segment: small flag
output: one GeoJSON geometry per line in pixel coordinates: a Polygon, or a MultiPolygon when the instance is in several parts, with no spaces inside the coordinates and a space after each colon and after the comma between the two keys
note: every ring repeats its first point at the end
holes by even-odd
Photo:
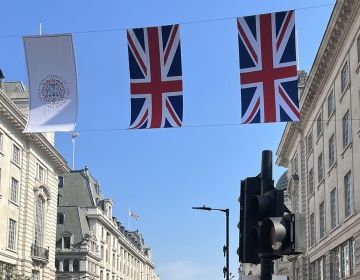
{"type": "Polygon", "coordinates": [[[73,132],[75,133],[72,133],[72,142],[75,142],[75,139],[81,134],[77,132],[73,132]]]}
{"type": "Polygon", "coordinates": [[[23,38],[25,50],[29,81],[30,103],[28,117],[28,121],[24,131],[25,133],[34,132],[73,131],[75,127],[77,112],[77,84],[76,69],[73,43],[71,34],[66,34],[62,35],[34,36],[23,38]]]}
{"type": "Polygon", "coordinates": [[[131,115],[130,128],[138,129],[147,128],[181,127],[183,114],[182,72],[181,59],[180,36],[179,25],[172,25],[156,27],[129,29],[127,31],[130,77],[131,115]]]}
{"type": "Polygon", "coordinates": [[[295,11],[288,11],[237,18],[240,65],[241,95],[241,105],[242,109],[241,118],[241,123],[279,122],[298,121],[300,117],[297,84],[297,72],[295,34],[295,11]]]}
{"type": "Polygon", "coordinates": [[[129,216],[135,219],[136,220],[137,220],[141,217],[140,216],[129,209],[129,216]]]}

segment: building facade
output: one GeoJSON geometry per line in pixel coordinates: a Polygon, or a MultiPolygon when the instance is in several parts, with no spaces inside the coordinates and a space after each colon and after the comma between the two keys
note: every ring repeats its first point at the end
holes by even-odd
{"type": "Polygon", "coordinates": [[[112,215],[113,203],[111,199],[105,199],[100,191],[99,183],[91,175],[87,167],[83,169],[63,174],[59,187],[59,204],[57,218],[56,257],[56,279],[88,279],[111,280],[160,280],[155,271],[150,248],[145,247],[142,235],[137,231],[130,232],[112,215]]]}
{"type": "Polygon", "coordinates": [[[293,212],[305,214],[306,219],[306,251],[303,255],[289,257],[289,279],[314,279],[318,280],[329,279],[360,279],[360,150],[360,11],[360,0],[341,0],[336,3],[300,100],[301,120],[297,123],[288,123],[285,129],[277,151],[277,164],[288,168],[288,190],[293,212]]]}
{"type": "Polygon", "coordinates": [[[18,274],[33,279],[55,279],[55,249],[58,175],[70,171],[64,159],[56,150],[53,145],[53,135],[48,134],[49,138],[40,133],[28,134],[22,133],[26,123],[25,115],[27,111],[26,105],[28,97],[28,93],[21,82],[7,83],[0,82],[0,230],[0,274],[3,279],[9,279],[10,275],[18,274]],[[21,100],[25,102],[23,107],[19,108],[14,104],[21,100]]]}

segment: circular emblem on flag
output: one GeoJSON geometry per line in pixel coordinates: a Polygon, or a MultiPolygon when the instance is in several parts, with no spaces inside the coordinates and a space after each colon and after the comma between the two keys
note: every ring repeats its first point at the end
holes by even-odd
{"type": "Polygon", "coordinates": [[[62,106],[66,101],[69,95],[69,89],[64,79],[58,75],[53,74],[47,76],[41,81],[38,92],[41,102],[45,105],[52,108],[56,108],[62,106]]]}

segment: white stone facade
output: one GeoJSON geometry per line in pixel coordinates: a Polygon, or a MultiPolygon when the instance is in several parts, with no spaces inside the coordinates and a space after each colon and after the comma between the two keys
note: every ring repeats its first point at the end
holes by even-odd
{"type": "Polygon", "coordinates": [[[98,182],[91,176],[87,168],[72,172],[63,175],[63,184],[59,190],[60,200],[58,211],[57,240],[56,249],[56,279],[86,279],[109,280],[160,280],[155,271],[155,267],[152,261],[151,249],[144,246],[144,240],[138,231],[127,231],[116,218],[112,216],[113,203],[111,199],[103,198],[98,182]],[[77,265],[73,266],[75,261],[77,265]]]}
{"type": "Polygon", "coordinates": [[[26,121],[22,113],[14,104],[8,96],[16,94],[27,96],[24,86],[20,83],[12,84],[16,87],[9,86],[5,83],[0,86],[0,271],[9,266],[16,273],[34,279],[55,279],[55,248],[58,175],[69,171],[65,160],[55,149],[52,142],[48,141],[43,134],[22,134],[26,121]],[[6,88],[15,88],[17,92],[6,92],[6,88]]]}
{"type": "Polygon", "coordinates": [[[277,151],[277,164],[289,168],[289,184],[288,189],[293,212],[306,214],[306,252],[300,256],[289,258],[290,279],[298,280],[309,279],[360,279],[360,114],[360,0],[343,0],[337,1],[300,100],[301,116],[300,122],[287,124],[277,151]]]}

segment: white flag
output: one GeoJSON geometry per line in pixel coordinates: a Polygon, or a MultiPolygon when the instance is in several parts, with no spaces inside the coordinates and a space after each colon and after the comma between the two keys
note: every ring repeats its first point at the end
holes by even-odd
{"type": "Polygon", "coordinates": [[[75,58],[71,33],[63,35],[33,36],[23,38],[27,63],[29,81],[30,101],[28,120],[24,132],[41,132],[64,131],[73,131],[75,127],[77,112],[77,84],[75,58]]]}
{"type": "Polygon", "coordinates": [[[129,216],[135,219],[136,220],[137,220],[141,217],[139,215],[129,209],[129,216]]]}

